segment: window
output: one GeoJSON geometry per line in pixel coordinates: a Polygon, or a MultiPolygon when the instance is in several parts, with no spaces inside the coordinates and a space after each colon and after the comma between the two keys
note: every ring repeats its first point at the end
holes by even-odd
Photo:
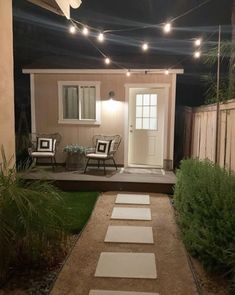
{"type": "Polygon", "coordinates": [[[157,94],[137,94],[136,97],[136,129],[140,129],[157,130],[157,94]]]}
{"type": "Polygon", "coordinates": [[[59,90],[59,123],[86,124],[99,124],[100,118],[100,98],[100,82],[75,82],[61,81],[58,82],[59,90]]]}

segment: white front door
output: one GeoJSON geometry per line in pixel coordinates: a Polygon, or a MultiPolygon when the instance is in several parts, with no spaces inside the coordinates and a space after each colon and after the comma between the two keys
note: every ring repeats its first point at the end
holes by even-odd
{"type": "Polygon", "coordinates": [[[164,89],[130,89],[129,94],[129,142],[128,161],[128,165],[144,166],[163,167],[163,157],[164,135],[164,124],[165,108],[164,89]]]}

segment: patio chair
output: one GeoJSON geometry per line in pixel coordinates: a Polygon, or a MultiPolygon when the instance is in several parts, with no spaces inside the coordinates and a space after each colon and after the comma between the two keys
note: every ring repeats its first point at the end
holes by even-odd
{"type": "Polygon", "coordinates": [[[31,133],[30,136],[30,146],[28,149],[29,156],[31,157],[34,162],[35,160],[35,165],[37,164],[37,160],[40,159],[50,159],[53,170],[55,169],[56,163],[56,152],[59,144],[61,140],[61,135],[58,133],[51,134],[31,133]]]}
{"type": "Polygon", "coordinates": [[[94,135],[92,140],[93,146],[93,150],[88,150],[90,151],[84,155],[87,159],[87,160],[85,168],[84,173],[86,173],[87,168],[89,165],[90,160],[96,160],[98,164],[98,168],[100,168],[100,162],[104,163],[103,164],[104,174],[106,174],[106,162],[107,160],[111,160],[117,171],[117,166],[114,157],[115,153],[116,153],[121,142],[121,136],[119,135],[109,135],[111,136],[105,135],[94,135]]]}

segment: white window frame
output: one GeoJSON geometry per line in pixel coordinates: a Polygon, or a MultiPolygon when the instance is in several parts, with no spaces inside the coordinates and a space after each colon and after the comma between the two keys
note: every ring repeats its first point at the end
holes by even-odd
{"type": "MultiPolygon", "coordinates": [[[[58,81],[58,119],[59,117],[58,122],[60,124],[68,124],[87,125],[100,125],[101,123],[101,110],[100,89],[100,81],[58,81]],[[96,91],[96,119],[67,119],[63,118],[63,86],[75,86],[79,87],[84,86],[91,86],[95,87],[96,91]]],[[[79,103],[80,105],[80,100],[79,103]]]]}

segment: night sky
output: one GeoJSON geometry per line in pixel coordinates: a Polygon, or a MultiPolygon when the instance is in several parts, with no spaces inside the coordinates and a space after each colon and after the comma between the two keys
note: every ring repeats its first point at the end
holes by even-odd
{"type": "MultiPolygon", "coordinates": [[[[192,56],[194,50],[191,38],[202,37],[205,41],[201,50],[205,56],[208,49],[216,44],[218,24],[222,24],[222,40],[231,39],[231,12],[232,0],[213,0],[191,13],[173,22],[173,31],[166,36],[158,24],[163,23],[182,14],[186,11],[205,1],[199,0],[126,0],[84,0],[79,9],[71,11],[71,16],[78,21],[101,30],[114,30],[125,29],[129,27],[141,28],[149,24],[157,25],[153,28],[144,29],[128,32],[119,32],[107,34],[104,44],[98,44],[95,37],[90,37],[92,41],[112,59],[118,61],[122,66],[129,68],[140,65],[148,68],[162,60],[168,60],[175,64],[179,63],[185,70],[185,74],[179,77],[177,82],[177,104],[190,105],[197,105],[202,104],[205,90],[200,75],[209,71],[202,60],[196,62],[192,56]],[[143,53],[140,46],[143,41],[149,42],[150,47],[148,52],[143,53]]],[[[82,34],[71,35],[68,31],[69,22],[65,17],[57,15],[23,0],[13,0],[14,24],[14,53],[15,75],[16,123],[16,130],[20,112],[25,106],[29,118],[29,77],[22,74],[22,68],[36,62],[44,64],[48,60],[70,60],[74,61],[89,60],[94,63],[100,63],[103,58],[100,54],[82,34]]]]}

